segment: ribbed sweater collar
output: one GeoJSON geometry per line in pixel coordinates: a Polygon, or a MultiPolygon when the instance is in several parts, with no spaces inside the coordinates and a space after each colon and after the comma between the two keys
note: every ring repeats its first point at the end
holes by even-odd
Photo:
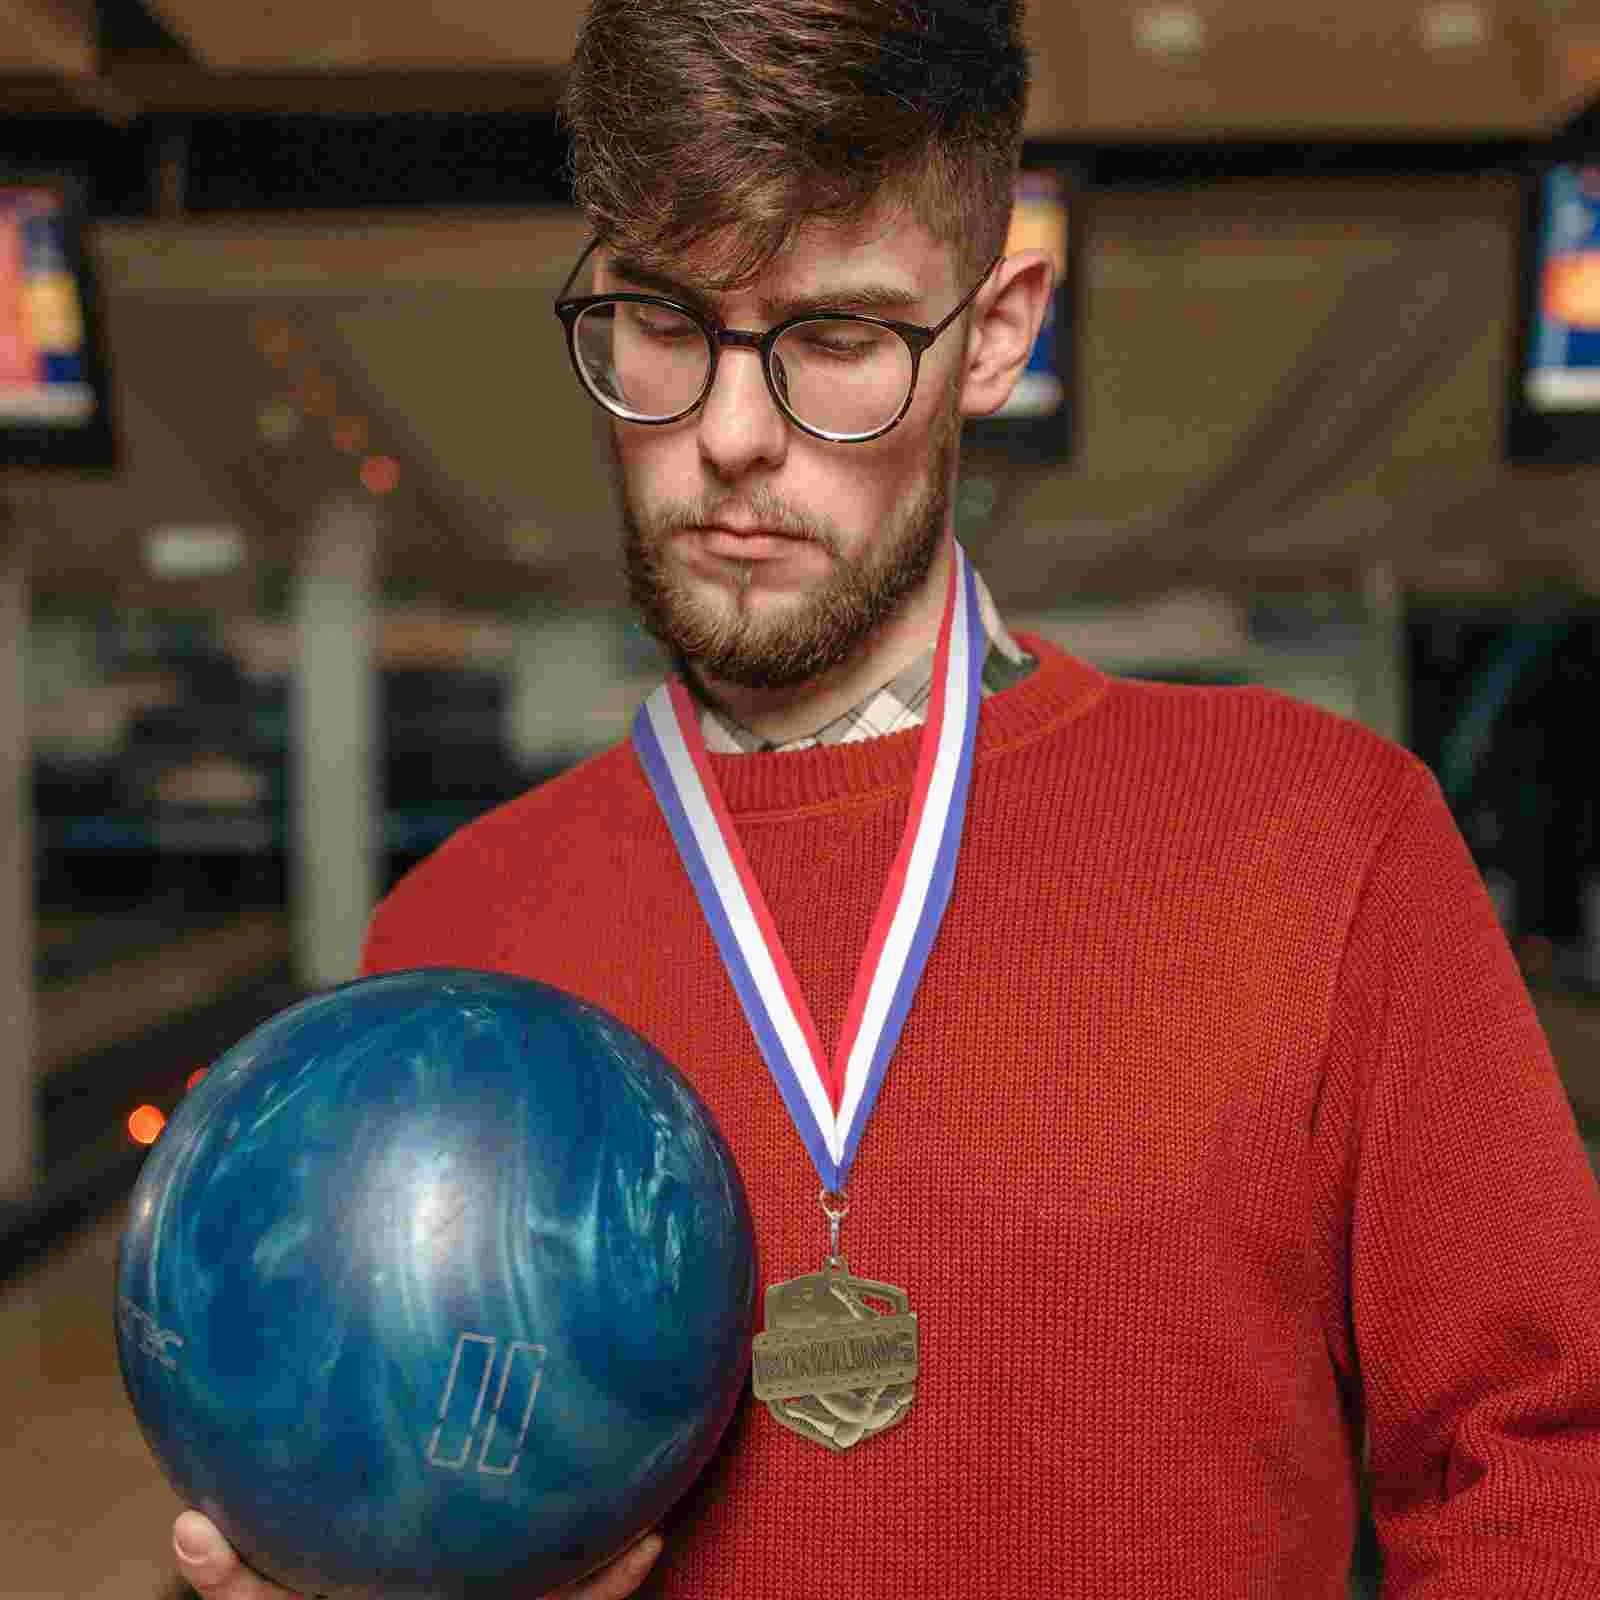
{"type": "MultiPolygon", "coordinates": [[[[749,816],[869,801],[897,789],[910,789],[925,728],[918,728],[866,741],[791,752],[709,755],[711,767],[731,813],[749,816]]],[[[1040,663],[1025,682],[986,698],[981,706],[975,760],[978,764],[1010,748],[1028,743],[1088,711],[1103,698],[1111,680],[1087,663],[1031,635],[1018,634],[1018,640],[1040,663]]]]}

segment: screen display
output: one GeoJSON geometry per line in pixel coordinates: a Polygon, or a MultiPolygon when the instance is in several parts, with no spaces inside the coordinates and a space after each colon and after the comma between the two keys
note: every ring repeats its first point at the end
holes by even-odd
{"type": "Polygon", "coordinates": [[[68,263],[65,207],[60,195],[46,188],[0,187],[0,423],[64,427],[85,426],[94,420],[98,399],[87,374],[85,323],[77,280],[68,263]]]}
{"type": "Polygon", "coordinates": [[[1530,329],[1523,398],[1530,409],[1544,413],[1600,410],[1600,165],[1560,164],[1543,174],[1532,325],[1530,329]]]}
{"type": "MultiPolygon", "coordinates": [[[[1007,255],[1026,250],[1041,250],[1050,255],[1055,267],[1057,285],[1064,283],[1067,271],[1069,204],[1066,186],[1056,172],[1022,172],[1017,181],[1016,201],[1006,246],[1007,255]]],[[[1051,416],[1060,412],[1068,400],[1058,356],[1059,295],[1053,295],[1031,357],[1010,398],[994,415],[1000,418],[1027,418],[1051,416]]]]}
{"type": "Polygon", "coordinates": [[[1075,370],[1076,312],[1075,259],[1082,246],[1085,190],[1082,172],[1075,166],[1039,164],[1025,166],[1018,176],[1005,253],[1039,250],[1048,255],[1055,267],[1055,287],[1031,355],[1008,400],[993,413],[967,418],[963,431],[964,447],[974,454],[1019,465],[1060,465],[1072,458],[1077,404],[1075,370]]]}

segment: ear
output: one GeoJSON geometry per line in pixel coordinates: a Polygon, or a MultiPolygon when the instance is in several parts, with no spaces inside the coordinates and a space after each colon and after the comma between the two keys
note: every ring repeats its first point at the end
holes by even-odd
{"type": "Polygon", "coordinates": [[[1055,286],[1055,272],[1051,256],[1042,250],[1025,250],[1006,256],[975,302],[967,346],[967,362],[961,396],[961,411],[964,416],[983,416],[997,411],[1010,395],[1033,350],[1055,286]]]}

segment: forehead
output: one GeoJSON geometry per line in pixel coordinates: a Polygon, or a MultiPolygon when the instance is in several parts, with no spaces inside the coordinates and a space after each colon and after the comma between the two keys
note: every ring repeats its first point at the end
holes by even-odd
{"type": "MultiPolygon", "coordinates": [[[[814,220],[799,227],[787,248],[753,279],[728,290],[714,287],[731,257],[728,235],[715,235],[668,264],[653,262],[650,276],[719,308],[751,307],[774,313],[789,305],[832,296],[844,300],[855,290],[888,290],[900,293],[908,305],[925,301],[932,304],[948,296],[953,283],[954,252],[907,212],[890,215],[877,212],[855,220],[814,220]]],[[[620,258],[602,248],[596,253],[597,278],[616,279],[620,258]]]]}

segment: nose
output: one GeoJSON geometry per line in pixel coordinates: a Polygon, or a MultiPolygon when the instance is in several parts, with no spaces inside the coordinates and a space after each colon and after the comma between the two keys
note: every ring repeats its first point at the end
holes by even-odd
{"type": "Polygon", "coordinates": [[[786,454],[792,429],[770,394],[763,375],[759,350],[743,344],[723,346],[712,387],[698,415],[698,434],[701,456],[719,478],[735,478],[755,467],[779,465],[786,454]]]}

